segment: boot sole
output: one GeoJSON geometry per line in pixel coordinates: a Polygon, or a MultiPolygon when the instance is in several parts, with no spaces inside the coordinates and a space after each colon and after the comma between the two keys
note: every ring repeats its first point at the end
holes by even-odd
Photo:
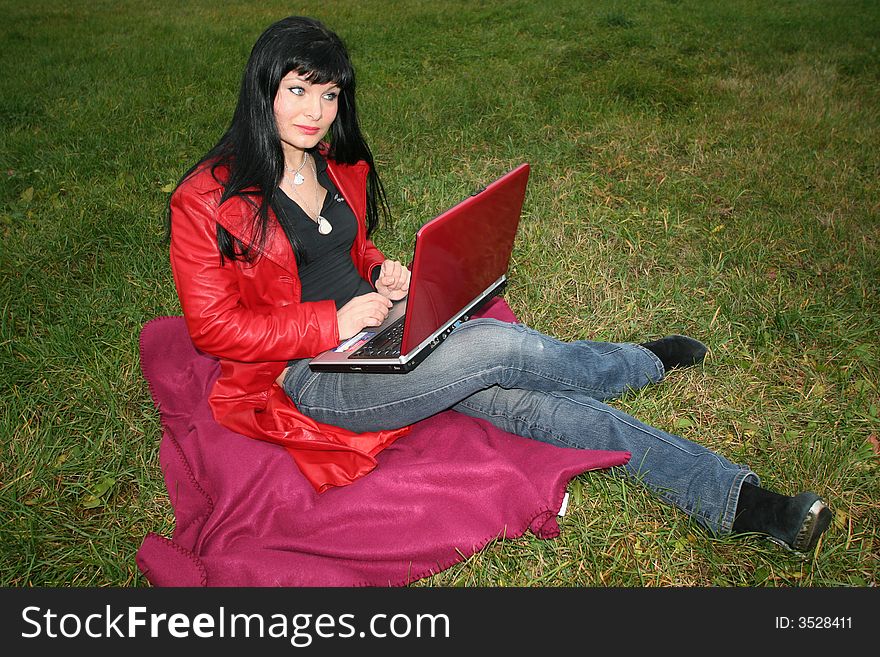
{"type": "Polygon", "coordinates": [[[811,551],[815,546],[819,538],[829,525],[831,520],[831,512],[827,505],[821,500],[816,500],[810,508],[798,533],[791,547],[794,551],[805,552],[811,551]]]}
{"type": "Polygon", "coordinates": [[[817,499],[810,507],[805,516],[799,530],[791,544],[771,536],[770,540],[790,550],[798,552],[811,552],[821,536],[830,524],[832,516],[830,509],[821,499],[817,499]]]}

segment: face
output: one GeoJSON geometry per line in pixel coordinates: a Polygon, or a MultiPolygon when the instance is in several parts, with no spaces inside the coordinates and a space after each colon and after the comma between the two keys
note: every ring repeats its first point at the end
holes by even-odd
{"type": "Polygon", "coordinates": [[[314,147],[323,139],[337,115],[339,89],[334,83],[320,84],[313,84],[295,72],[290,72],[280,82],[274,102],[274,113],[284,152],[289,165],[297,165],[301,160],[303,151],[314,147]]]}

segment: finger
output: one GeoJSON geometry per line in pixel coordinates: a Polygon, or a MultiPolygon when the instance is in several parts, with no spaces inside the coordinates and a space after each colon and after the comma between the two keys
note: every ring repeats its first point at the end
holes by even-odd
{"type": "Polygon", "coordinates": [[[362,306],[366,308],[377,305],[380,305],[390,307],[390,303],[386,297],[377,292],[371,292],[360,297],[358,297],[362,306]]]}
{"type": "Polygon", "coordinates": [[[369,317],[371,324],[375,326],[381,324],[385,319],[387,315],[387,311],[384,311],[384,309],[377,309],[377,312],[370,313],[369,317]]]}
{"type": "Polygon", "coordinates": [[[382,272],[383,284],[389,287],[393,285],[397,277],[396,262],[386,260],[382,266],[383,270],[382,272]]]}
{"type": "Polygon", "coordinates": [[[396,271],[396,287],[402,287],[407,284],[409,276],[409,272],[406,268],[399,264],[396,271]]]}
{"type": "Polygon", "coordinates": [[[376,325],[381,323],[384,319],[383,309],[377,306],[371,306],[363,310],[364,311],[361,316],[363,322],[367,325],[376,325]]]}
{"type": "Polygon", "coordinates": [[[377,292],[373,294],[375,294],[375,298],[371,300],[370,307],[376,311],[386,314],[391,306],[392,305],[389,299],[385,296],[377,292]]]}

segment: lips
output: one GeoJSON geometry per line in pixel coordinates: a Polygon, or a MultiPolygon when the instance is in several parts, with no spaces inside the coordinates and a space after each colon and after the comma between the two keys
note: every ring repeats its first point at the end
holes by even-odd
{"type": "Polygon", "coordinates": [[[320,128],[301,125],[295,125],[295,127],[303,133],[307,135],[313,135],[317,134],[320,130],[320,128]]]}

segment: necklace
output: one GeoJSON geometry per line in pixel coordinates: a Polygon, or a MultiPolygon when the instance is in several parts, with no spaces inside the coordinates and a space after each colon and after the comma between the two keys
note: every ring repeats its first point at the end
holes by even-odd
{"type": "Polygon", "coordinates": [[[319,186],[316,169],[313,161],[312,163],[312,170],[315,181],[315,208],[314,211],[305,200],[292,186],[291,190],[302,202],[305,206],[306,213],[317,225],[318,234],[325,235],[330,233],[333,228],[331,223],[324,217],[320,213],[320,205],[319,186]]]}
{"type": "Polygon", "coordinates": [[[301,163],[297,169],[295,170],[289,167],[285,164],[285,168],[288,172],[293,174],[293,183],[296,185],[302,185],[304,182],[304,178],[300,172],[304,166],[309,156],[307,152],[303,152],[303,158],[301,163]]]}

